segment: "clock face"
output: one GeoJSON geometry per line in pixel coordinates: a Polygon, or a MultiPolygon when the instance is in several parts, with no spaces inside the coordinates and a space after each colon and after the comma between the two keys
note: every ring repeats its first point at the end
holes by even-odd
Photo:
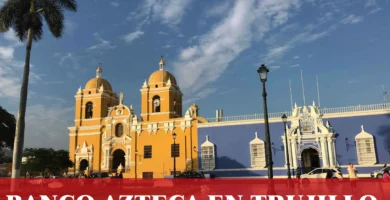
{"type": "Polygon", "coordinates": [[[153,101],[154,105],[155,107],[156,105],[156,107],[160,105],[160,100],[158,99],[156,99],[153,101]]]}

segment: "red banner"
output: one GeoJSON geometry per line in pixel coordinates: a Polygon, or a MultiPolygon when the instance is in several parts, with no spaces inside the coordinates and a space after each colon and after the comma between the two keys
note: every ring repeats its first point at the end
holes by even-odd
{"type": "Polygon", "coordinates": [[[390,183],[385,183],[380,179],[361,179],[354,181],[347,179],[342,180],[324,179],[310,179],[310,182],[302,182],[297,179],[195,179],[146,179],[136,180],[132,179],[100,178],[88,179],[82,178],[78,179],[74,178],[64,179],[0,179],[0,199],[15,200],[109,200],[197,200],[201,199],[214,200],[327,200],[369,200],[373,199],[384,200],[390,199],[390,183]]]}

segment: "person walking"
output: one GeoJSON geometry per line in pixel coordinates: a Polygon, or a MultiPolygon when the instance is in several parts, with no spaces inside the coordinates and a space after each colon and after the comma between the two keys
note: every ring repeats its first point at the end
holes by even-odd
{"type": "Polygon", "coordinates": [[[351,187],[354,192],[356,189],[356,181],[358,177],[357,176],[357,171],[355,167],[354,167],[352,163],[349,163],[349,166],[347,170],[348,171],[349,179],[351,183],[351,187]]]}
{"type": "Polygon", "coordinates": [[[386,183],[390,183],[390,173],[388,169],[385,169],[383,175],[383,182],[386,183]]]}

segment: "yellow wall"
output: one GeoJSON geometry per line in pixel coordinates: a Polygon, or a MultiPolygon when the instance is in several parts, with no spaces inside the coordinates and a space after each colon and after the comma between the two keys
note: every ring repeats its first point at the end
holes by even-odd
{"type": "MultiPolygon", "coordinates": [[[[165,176],[170,175],[174,168],[174,160],[171,156],[171,145],[173,142],[172,131],[168,131],[168,133],[163,129],[158,130],[156,134],[152,132],[150,135],[148,131],[143,131],[137,138],[137,148],[138,152],[137,167],[137,172],[135,172],[135,167],[131,167],[130,177],[135,177],[135,173],[137,173],[137,178],[141,178],[144,171],[145,172],[153,172],[153,178],[162,178],[165,176]],[[144,145],[152,145],[152,158],[144,158],[144,145]]],[[[194,170],[198,170],[198,161],[197,154],[192,148],[197,146],[197,121],[192,122],[193,128],[185,128],[184,133],[180,127],[173,130],[176,134],[176,144],[179,144],[180,154],[179,152],[179,157],[176,157],[176,171],[182,172],[187,170],[191,170],[191,166],[190,161],[187,165],[187,159],[191,159],[191,151],[192,153],[192,157],[194,170]],[[192,141],[190,140],[192,135],[192,141]]],[[[135,138],[136,133],[132,133],[132,138],[135,138]]],[[[132,153],[136,150],[134,145],[132,149],[132,153]]],[[[133,162],[135,160],[133,155],[133,162]]],[[[135,139],[133,143],[135,143],[135,139]]]]}

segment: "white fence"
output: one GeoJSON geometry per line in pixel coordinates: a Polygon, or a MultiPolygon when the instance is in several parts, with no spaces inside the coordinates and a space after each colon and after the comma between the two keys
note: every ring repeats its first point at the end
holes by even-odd
{"type": "MultiPolygon", "coordinates": [[[[390,110],[390,103],[384,103],[380,104],[365,105],[351,106],[346,107],[330,108],[320,108],[320,112],[323,114],[349,113],[354,112],[370,111],[381,110],[390,110]]],[[[253,115],[248,115],[230,116],[215,118],[217,117],[211,118],[205,118],[207,119],[209,123],[228,122],[236,121],[255,120],[265,119],[264,118],[264,114],[251,114],[253,115]]],[[[287,118],[291,116],[292,112],[288,112],[268,113],[268,118],[271,119],[281,118],[282,114],[286,114],[287,118]]]]}

